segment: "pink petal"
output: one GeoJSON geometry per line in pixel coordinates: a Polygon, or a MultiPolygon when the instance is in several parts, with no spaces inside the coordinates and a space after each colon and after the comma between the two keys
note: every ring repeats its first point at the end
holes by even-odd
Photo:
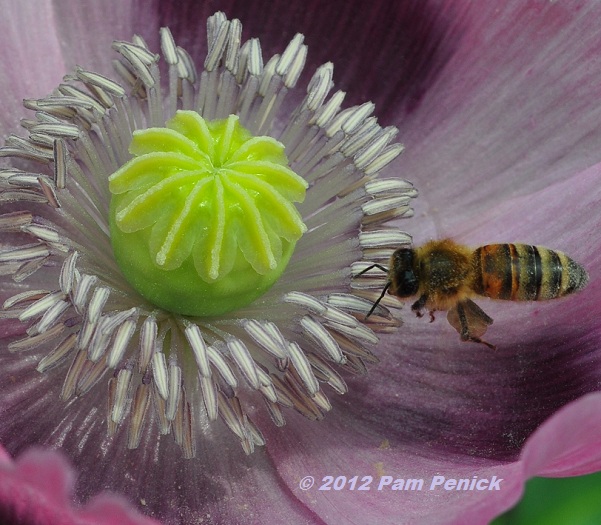
{"type": "Polygon", "coordinates": [[[96,497],[82,509],[74,508],[71,503],[75,480],[75,474],[62,455],[57,452],[40,449],[32,449],[24,453],[14,463],[4,449],[0,446],[0,518],[3,523],[17,523],[31,525],[109,525],[118,523],[125,525],[159,525],[156,521],[142,516],[133,509],[123,497],[106,493],[96,497]]]}
{"type": "MultiPolygon", "coordinates": [[[[481,459],[442,454],[417,436],[413,442],[399,443],[389,431],[380,431],[376,425],[364,425],[361,421],[346,417],[344,421],[329,417],[319,424],[327,427],[327,432],[316,432],[315,424],[305,423],[303,431],[294,435],[282,433],[271,435],[267,446],[280,474],[294,496],[301,501],[325,523],[348,524],[381,523],[386,524],[435,523],[455,524],[472,523],[485,523],[498,512],[512,505],[519,497],[523,480],[520,467],[514,463],[505,464],[481,459]],[[499,491],[456,491],[430,486],[435,476],[458,479],[473,478],[493,480],[493,476],[502,479],[499,491]],[[384,475],[396,479],[423,479],[422,489],[392,490],[392,484],[379,487],[384,475]],[[300,485],[306,476],[312,476],[316,482],[309,490],[301,490],[300,485]],[[327,476],[347,481],[335,490],[327,476]],[[358,476],[353,485],[352,478],[358,476]]],[[[383,411],[382,418],[388,417],[383,411]]]]}
{"type": "MultiPolygon", "coordinates": [[[[601,10],[601,6],[594,2],[581,2],[567,6],[560,3],[523,2],[518,0],[503,3],[502,9],[497,2],[449,2],[448,37],[441,46],[452,50],[419,102],[400,122],[400,134],[408,149],[398,163],[399,172],[414,181],[421,192],[420,209],[436,215],[438,235],[455,234],[457,223],[479,215],[499,202],[542,189],[601,160],[601,107],[598,102],[601,91],[601,70],[595,63],[601,49],[601,39],[595,25],[601,10]]],[[[403,114],[397,109],[397,122],[403,114]]]]}
{"type": "Polygon", "coordinates": [[[527,476],[563,477],[583,475],[601,470],[601,393],[596,392],[583,397],[564,407],[555,414],[530,437],[523,450],[522,456],[527,476]]]}
{"type": "Polygon", "coordinates": [[[314,423],[294,421],[295,433],[268,432],[268,447],[280,474],[295,495],[326,522],[342,523],[410,523],[421,521],[437,523],[485,523],[517,502],[527,478],[537,475],[577,475],[601,469],[599,394],[591,394],[572,403],[544,422],[555,410],[574,398],[598,389],[601,328],[599,321],[601,255],[594,237],[600,226],[599,210],[601,165],[597,165],[535,193],[502,202],[481,214],[478,221],[457,225],[458,239],[478,242],[511,240],[536,242],[563,249],[590,268],[592,282],[580,295],[548,303],[521,304],[480,301],[487,311],[494,311],[495,323],[488,333],[498,339],[499,348],[493,353],[460,342],[456,333],[447,324],[443,315],[434,324],[406,315],[402,333],[388,337],[380,349],[382,361],[365,379],[353,381],[346,397],[334,400],[334,410],[319,427],[314,423]],[[373,490],[359,494],[346,488],[339,491],[299,490],[299,481],[308,474],[320,482],[326,476],[377,477],[382,473],[401,478],[422,478],[427,482],[435,475],[460,478],[499,476],[504,479],[501,491],[434,493],[428,491],[390,494],[373,490]],[[515,460],[525,438],[542,423],[524,445],[523,462],[515,460]],[[500,463],[493,458],[502,459],[514,457],[514,463],[500,463]]]}
{"type": "Polygon", "coordinates": [[[111,60],[115,57],[110,51],[113,40],[130,40],[135,33],[145,38],[152,49],[157,49],[158,41],[158,26],[156,20],[156,7],[153,2],[135,2],[131,0],[108,0],[101,2],[91,2],[83,8],[78,0],[56,0],[52,2],[56,21],[56,31],[61,37],[61,50],[68,70],[78,64],[85,68],[91,68],[95,71],[114,76],[111,60]]]}
{"type": "Polygon", "coordinates": [[[49,93],[60,81],[66,69],[59,48],[58,36],[55,30],[55,22],[51,4],[48,0],[41,0],[34,3],[13,0],[3,3],[0,21],[0,30],[3,51],[0,55],[0,91],[2,95],[2,117],[0,121],[0,138],[11,132],[17,132],[19,120],[25,115],[22,105],[23,98],[40,98],[49,93]]]}

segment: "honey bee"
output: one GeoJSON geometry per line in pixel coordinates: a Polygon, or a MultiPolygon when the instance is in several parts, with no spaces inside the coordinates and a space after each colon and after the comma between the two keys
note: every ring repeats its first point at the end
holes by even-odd
{"type": "Polygon", "coordinates": [[[481,343],[494,350],[495,346],[481,339],[493,321],[470,297],[482,296],[494,299],[516,301],[536,301],[552,299],[571,294],[584,288],[588,281],[588,274],[584,268],[562,252],[543,247],[523,244],[494,244],[482,246],[475,249],[445,239],[432,241],[418,248],[399,248],[391,255],[389,269],[376,263],[361,271],[358,276],[376,267],[388,273],[388,281],[366,317],[371,315],[386,293],[400,298],[419,297],[410,308],[420,318],[424,310],[428,309],[432,323],[436,310],[446,310],[448,323],[460,334],[461,340],[481,343]]]}

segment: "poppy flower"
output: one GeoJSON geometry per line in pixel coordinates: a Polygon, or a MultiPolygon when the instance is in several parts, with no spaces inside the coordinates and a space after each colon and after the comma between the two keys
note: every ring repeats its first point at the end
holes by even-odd
{"type": "MultiPolygon", "coordinates": [[[[518,500],[525,480],[532,475],[575,475],[599,469],[599,432],[597,284],[599,210],[598,46],[595,4],[427,2],[227,3],[222,15],[192,1],[137,8],[133,2],[83,9],[79,3],[47,2],[35,7],[7,5],[5,71],[20,71],[3,79],[6,111],[0,120],[2,133],[14,132],[20,115],[26,139],[10,135],[3,150],[2,207],[3,393],[0,440],[20,465],[34,444],[61,449],[78,471],[74,498],[81,504],[103,490],[121,493],[147,515],[167,523],[486,522],[518,500]],[[393,248],[411,240],[418,244],[432,237],[452,237],[463,243],[528,242],[563,250],[590,270],[591,282],[582,293],[547,304],[479,303],[495,321],[486,336],[498,349],[462,342],[442,318],[429,325],[388,296],[372,318],[364,319],[385,280],[356,275],[372,263],[385,264],[393,248]],[[165,276],[182,270],[184,281],[201,283],[192,293],[165,276]],[[220,303],[222,276],[241,292],[220,303]],[[197,294],[218,310],[197,310],[197,294]],[[200,209],[198,221],[184,212],[195,205],[200,209]],[[156,270],[151,285],[137,280],[156,270]],[[129,257],[147,249],[149,260],[129,257]]],[[[15,491],[3,490],[1,506],[14,510],[15,491]]],[[[2,470],[4,480],[15,480],[13,467],[2,470]]]]}

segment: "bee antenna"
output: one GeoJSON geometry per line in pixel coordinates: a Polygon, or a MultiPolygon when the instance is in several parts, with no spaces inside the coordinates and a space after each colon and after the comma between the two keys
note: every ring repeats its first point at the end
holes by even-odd
{"type": "Polygon", "coordinates": [[[374,303],[370,310],[366,316],[365,319],[369,318],[383,298],[386,292],[393,282],[389,281],[388,281],[384,287],[379,297],[374,303]]]}
{"type": "Polygon", "coordinates": [[[369,271],[374,268],[377,268],[382,271],[386,273],[388,273],[389,270],[385,267],[379,264],[372,264],[358,273],[355,277],[357,277],[369,271]]]}

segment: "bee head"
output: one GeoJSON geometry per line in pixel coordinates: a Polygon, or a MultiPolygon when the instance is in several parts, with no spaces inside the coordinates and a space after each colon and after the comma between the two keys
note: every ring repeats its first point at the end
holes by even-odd
{"type": "Polygon", "coordinates": [[[416,259],[414,250],[407,248],[399,248],[393,254],[391,260],[391,267],[390,271],[391,285],[387,293],[403,298],[413,296],[417,294],[419,287],[419,281],[416,269],[416,259]]]}

